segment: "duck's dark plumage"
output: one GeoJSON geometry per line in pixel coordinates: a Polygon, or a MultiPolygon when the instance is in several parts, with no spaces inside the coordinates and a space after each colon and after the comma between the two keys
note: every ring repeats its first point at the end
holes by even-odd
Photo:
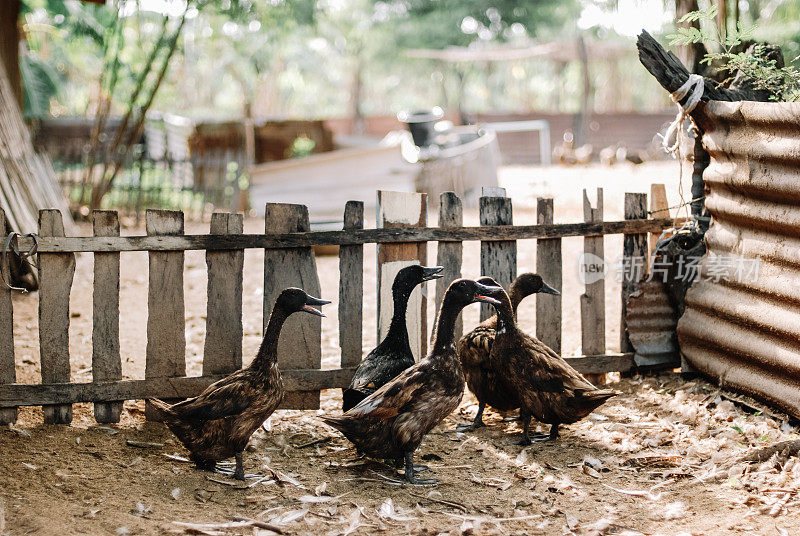
{"type": "Polygon", "coordinates": [[[430,354],[373,393],[343,415],[322,417],[325,422],[343,433],[360,451],[377,458],[405,459],[406,480],[412,483],[430,483],[435,481],[420,480],[414,477],[413,454],[426,434],[457,407],[463,395],[464,379],[453,342],[453,331],[456,318],[462,308],[475,301],[495,302],[484,295],[490,288],[470,280],[462,279],[453,282],[446,293],[438,316],[433,345],[430,354]]]}
{"type": "MultiPolygon", "coordinates": [[[[499,370],[490,363],[490,356],[497,329],[498,316],[494,315],[481,323],[457,342],[457,350],[465,376],[467,386],[480,402],[478,412],[472,424],[468,426],[459,426],[460,431],[483,426],[482,417],[486,404],[500,411],[509,411],[517,408],[521,405],[514,393],[504,387],[499,370]]],[[[516,317],[518,305],[526,296],[540,292],[559,294],[559,292],[546,284],[538,274],[525,273],[518,276],[510,286],[510,298],[513,315],[516,317]]],[[[477,281],[487,285],[499,286],[491,277],[482,277],[477,281]]]]}
{"type": "Polygon", "coordinates": [[[528,429],[531,417],[551,425],[550,438],[558,437],[558,425],[573,423],[585,417],[608,399],[619,393],[612,389],[598,389],[573,368],[559,355],[536,338],[530,336],[518,329],[509,297],[501,288],[490,294],[500,303],[496,306],[499,320],[505,327],[496,334],[489,360],[497,375],[502,378],[503,387],[510,390],[519,403],[524,426],[522,444],[529,444],[528,429]]]}
{"type": "Polygon", "coordinates": [[[188,450],[198,467],[205,469],[213,469],[218,461],[235,456],[237,464],[234,477],[244,479],[241,455],[251,435],[277,408],[284,396],[282,379],[277,363],[277,345],[281,328],[287,317],[298,310],[320,315],[322,314],[311,306],[329,303],[309,296],[300,289],[292,288],[283,291],[276,301],[258,354],[250,365],[212,384],[198,396],[172,405],[157,399],[150,400],[164,422],[188,450]]]}
{"type": "Polygon", "coordinates": [[[415,264],[402,269],[396,275],[392,288],[394,309],[390,328],[384,339],[363,360],[355,372],[349,387],[343,391],[343,411],[347,411],[412,365],[415,361],[410,347],[406,323],[406,314],[409,297],[416,286],[425,281],[440,278],[441,267],[423,267],[415,264]]]}

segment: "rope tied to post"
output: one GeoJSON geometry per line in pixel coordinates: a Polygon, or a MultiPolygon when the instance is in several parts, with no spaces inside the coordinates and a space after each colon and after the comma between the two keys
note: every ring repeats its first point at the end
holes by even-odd
{"type": "Polygon", "coordinates": [[[685,83],[669,95],[678,108],[678,112],[674,121],[670,124],[662,138],[662,144],[666,152],[675,155],[680,146],[681,138],[681,127],[684,121],[695,108],[702,98],[704,91],[704,78],[697,74],[690,74],[685,83]],[[681,105],[680,101],[688,96],[685,104],[681,105]],[[670,145],[670,141],[674,135],[675,139],[674,144],[670,145]]]}

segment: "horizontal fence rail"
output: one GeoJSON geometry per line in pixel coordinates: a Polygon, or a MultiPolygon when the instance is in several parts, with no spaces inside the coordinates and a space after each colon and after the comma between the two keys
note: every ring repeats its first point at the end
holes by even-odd
{"type": "MultiPolygon", "coordinates": [[[[508,285],[517,271],[516,240],[537,239],[537,270],[560,289],[562,276],[561,238],[584,237],[587,251],[602,252],[603,235],[618,234],[646,243],[648,233],[658,234],[675,223],[670,218],[648,219],[646,213],[626,213],[626,221],[602,221],[601,205],[581,223],[553,224],[553,199],[539,199],[536,225],[512,225],[512,206],[503,189],[485,190],[481,203],[481,226],[464,227],[460,200],[450,191],[440,197],[440,227],[426,227],[426,194],[380,192],[377,229],[364,229],[363,202],[347,202],[342,231],[310,231],[306,206],[268,203],[264,234],[244,234],[242,215],[214,213],[208,235],[184,235],[184,214],[178,211],[147,210],[147,236],[119,237],[119,216],[113,211],[98,211],[93,214],[94,237],[65,237],[56,211],[41,211],[38,251],[42,287],[39,294],[42,383],[19,384],[14,373],[13,312],[10,289],[0,287],[0,333],[10,333],[11,344],[0,339],[0,423],[15,422],[19,406],[43,406],[46,422],[68,424],[72,418],[71,404],[92,402],[97,422],[119,422],[122,401],[155,398],[177,400],[196,395],[213,382],[242,366],[243,249],[264,249],[264,323],[279,291],[286,286],[299,286],[319,295],[319,280],[312,246],[339,245],[339,320],[340,368],[321,370],[321,330],[319,319],[291,318],[285,327],[303,347],[279,348],[278,357],[287,393],[282,409],[318,409],[320,390],[346,387],[363,355],[364,244],[379,244],[376,254],[379,292],[391,287],[392,274],[406,263],[426,263],[426,241],[438,241],[437,262],[448,276],[436,284],[436,307],[440,306],[447,284],[462,273],[462,241],[481,241],[481,271],[508,285]],[[145,379],[122,379],[119,346],[119,252],[148,251],[149,261],[147,345],[145,379]],[[76,253],[94,253],[93,382],[70,382],[69,329],[69,299],[76,253]],[[208,273],[206,328],[202,376],[186,377],[183,279],[185,250],[205,250],[208,273]],[[496,217],[497,207],[502,207],[504,215],[496,217]]],[[[579,372],[591,375],[628,371],[635,367],[633,350],[625,345],[620,353],[607,353],[602,335],[605,328],[605,296],[587,287],[581,302],[591,302],[593,314],[582,314],[582,356],[564,358],[579,372]]],[[[561,331],[561,297],[538,295],[536,334],[560,353],[561,331]]],[[[426,352],[427,322],[423,295],[410,310],[409,330],[419,354],[426,352]]],[[[392,311],[389,301],[378,309],[375,327],[385,326],[392,311]]],[[[33,238],[19,237],[19,250],[30,250],[33,238]]]]}
{"type": "MultiPolygon", "coordinates": [[[[445,241],[494,241],[559,238],[621,234],[638,234],[659,232],[673,225],[675,220],[663,218],[659,219],[627,220],[585,223],[513,226],[439,227],[359,229],[336,231],[316,231],[274,234],[210,235],[99,237],[40,237],[38,247],[39,253],[65,253],[131,251],[166,251],[260,249],[278,249],[299,247],[339,245],[358,245],[374,243],[445,241]]],[[[33,245],[33,238],[19,237],[20,249],[30,249],[33,245]]]]}

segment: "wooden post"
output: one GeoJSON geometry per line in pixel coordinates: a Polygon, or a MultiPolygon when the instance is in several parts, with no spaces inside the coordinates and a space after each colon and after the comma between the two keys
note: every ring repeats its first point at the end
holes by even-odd
{"type": "MultiPolygon", "coordinates": [[[[263,325],[265,330],[273,306],[279,294],[287,287],[298,287],[314,297],[320,297],[320,287],[313,250],[309,247],[265,250],[264,273],[264,292],[263,325]]],[[[278,363],[282,370],[295,369],[319,369],[321,365],[321,318],[308,314],[296,314],[287,319],[281,332],[278,349],[278,363]]],[[[307,232],[311,229],[307,207],[302,205],[267,203],[265,214],[265,233],[307,232]]],[[[281,407],[295,409],[319,409],[319,391],[299,391],[287,393],[281,407]]]]}
{"type": "MultiPolygon", "coordinates": [[[[363,245],[350,245],[339,247],[339,268],[340,272],[339,289],[339,341],[341,353],[341,368],[357,367],[362,358],[363,294],[363,245]]],[[[344,229],[363,229],[364,219],[364,204],[360,201],[348,201],[345,206],[344,217],[344,229]]]]}
{"type": "MultiPolygon", "coordinates": [[[[2,263],[0,267],[2,271],[0,285],[0,384],[12,384],[16,382],[14,345],[13,326],[13,310],[11,290],[6,283],[10,283],[10,272],[6,263],[2,263]]],[[[17,408],[13,407],[0,408],[0,425],[6,425],[15,423],[17,419],[17,408]]],[[[6,236],[6,223],[4,211],[0,207],[0,242],[5,242],[6,236]]]]}
{"type": "MultiPolygon", "coordinates": [[[[203,361],[203,375],[227,374],[241,368],[242,364],[242,302],[244,249],[231,251],[206,251],[206,260],[208,276],[207,291],[207,325],[203,361]]],[[[210,227],[210,235],[231,235],[243,233],[243,216],[239,214],[212,213],[210,227]]]]}
{"type": "MultiPolygon", "coordinates": [[[[650,195],[650,217],[654,219],[667,218],[671,217],[666,194],[666,189],[664,184],[652,184],[650,195]]],[[[648,260],[649,258],[648,266],[651,266],[653,260],[652,255],[656,248],[660,233],[650,233],[649,237],[648,260]]]]}
{"type": "MultiPolygon", "coordinates": [[[[626,325],[627,302],[629,297],[636,289],[639,282],[645,279],[647,271],[648,234],[627,234],[623,235],[622,289],[621,294],[622,303],[620,325],[620,352],[631,352],[635,350],[628,337],[626,325]]],[[[647,219],[647,194],[641,193],[625,193],[624,215],[626,220],[633,219],[647,219]]]]}
{"type": "MultiPolygon", "coordinates": [[[[149,258],[148,315],[145,378],[155,378],[185,376],[185,327],[184,282],[183,272],[184,266],[184,251],[160,252],[150,251],[149,258]]],[[[184,235],[184,214],[179,211],[157,210],[147,209],[146,214],[146,235],[184,235]]],[[[156,415],[147,404],[145,414],[147,420],[156,420],[156,415]]]]}
{"type": "MultiPolygon", "coordinates": [[[[120,355],[119,328],[120,258],[120,252],[96,252],[94,256],[92,363],[92,373],[94,381],[110,381],[122,379],[122,371],[120,355]]],[[[95,236],[120,236],[120,226],[117,211],[95,210],[92,214],[93,231],[95,236]]],[[[119,422],[123,405],[121,401],[110,403],[94,403],[95,420],[99,423],[114,423],[119,422]]]]}
{"type": "MultiPolygon", "coordinates": [[[[443,266],[442,277],[436,280],[436,309],[438,314],[445,292],[452,281],[461,277],[462,261],[462,241],[439,241],[437,248],[437,266],[443,266]]],[[[439,219],[439,228],[463,227],[463,212],[461,200],[454,192],[443,192],[440,196],[439,219]]],[[[463,332],[463,320],[460,314],[455,325],[455,340],[459,339],[463,332]]]]}
{"type": "MultiPolygon", "coordinates": [[[[409,243],[379,244],[377,249],[378,299],[378,341],[382,339],[388,332],[393,310],[393,305],[391,289],[394,278],[399,270],[406,266],[417,263],[425,265],[427,261],[427,242],[409,243]]],[[[423,193],[414,193],[383,191],[377,191],[377,228],[425,227],[427,219],[427,195],[423,193]]],[[[427,354],[427,327],[426,298],[420,286],[413,291],[409,301],[407,316],[407,325],[411,350],[417,360],[427,354]]]]}
{"type": "MultiPolygon", "coordinates": [[[[536,337],[557,353],[561,354],[562,330],[562,296],[543,293],[536,293],[536,337]]],[[[546,283],[557,290],[562,291],[562,241],[559,237],[554,239],[538,239],[536,247],[536,270],[546,283]]],[[[537,225],[554,224],[554,203],[552,198],[537,198],[537,225]]]]}
{"type": "MultiPolygon", "coordinates": [[[[41,374],[43,383],[70,383],[69,334],[69,299],[75,268],[75,255],[70,253],[64,254],[39,254],[39,327],[41,374]]],[[[43,237],[65,237],[61,212],[54,209],[46,209],[39,212],[39,235],[43,237]]],[[[70,424],[72,420],[72,406],[68,404],[43,406],[44,422],[48,424],[70,424]]]]}
{"type": "MultiPolygon", "coordinates": [[[[512,281],[516,278],[517,260],[517,248],[516,241],[481,241],[481,275],[493,277],[498,283],[508,290],[512,281]]],[[[483,195],[479,200],[479,210],[480,226],[513,225],[513,219],[512,200],[506,196],[505,189],[483,187],[483,195]]],[[[481,304],[480,321],[484,320],[495,314],[494,308],[487,304],[481,304]]]]}
{"type": "MultiPolygon", "coordinates": [[[[606,353],[605,326],[605,289],[604,278],[608,274],[603,260],[604,256],[604,240],[602,236],[584,237],[584,260],[581,269],[587,266],[595,265],[602,266],[603,272],[595,281],[591,272],[585,272],[589,279],[585,285],[585,293],[580,296],[581,318],[582,350],[583,355],[601,355],[606,353]]],[[[583,191],[584,222],[603,222],[603,188],[597,188],[597,208],[592,207],[585,189],[583,191]]],[[[591,382],[597,384],[605,384],[605,374],[591,374],[586,377],[591,382]]]]}

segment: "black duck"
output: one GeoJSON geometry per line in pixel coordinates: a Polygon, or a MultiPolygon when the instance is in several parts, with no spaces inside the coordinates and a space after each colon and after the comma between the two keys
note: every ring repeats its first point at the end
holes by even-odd
{"type": "Polygon", "coordinates": [[[575,370],[559,355],[537,339],[526,334],[517,328],[510,299],[502,288],[495,288],[488,293],[499,302],[495,305],[502,328],[498,329],[491,350],[490,363],[501,383],[519,403],[521,419],[523,423],[523,433],[520,444],[526,445],[532,443],[528,433],[531,416],[551,426],[548,439],[557,439],[560,424],[571,424],[585,417],[608,399],[620,393],[612,389],[598,389],[575,370]]]}
{"type": "Polygon", "coordinates": [[[258,354],[249,366],[230,375],[212,384],[198,396],[172,405],[157,399],[150,400],[168,427],[191,453],[191,458],[200,469],[214,470],[218,461],[235,456],[236,462],[234,478],[244,480],[242,453],[251,435],[277,408],[284,396],[282,379],[277,363],[277,350],[280,331],[285,320],[293,313],[301,311],[320,316],[324,316],[315,306],[320,306],[331,302],[309,296],[303,290],[296,288],[287,288],[279,295],[273,308],[258,354]]]}
{"type": "Polygon", "coordinates": [[[431,353],[363,400],[352,409],[340,416],[323,417],[324,421],[344,434],[363,453],[380,459],[392,459],[405,462],[405,479],[412,484],[435,484],[437,479],[420,479],[415,477],[413,454],[426,434],[457,407],[463,395],[464,379],[453,342],[455,321],[461,309],[471,303],[480,301],[495,304],[496,300],[486,295],[494,289],[467,279],[460,279],[451,283],[443,299],[438,318],[431,353]]]}
{"type": "Polygon", "coordinates": [[[355,372],[349,387],[343,393],[343,411],[347,411],[355,406],[362,400],[410,366],[415,362],[410,346],[406,323],[406,314],[409,297],[416,286],[426,281],[441,278],[442,267],[427,267],[413,265],[401,269],[397,274],[392,285],[393,305],[393,314],[389,331],[383,340],[364,358],[355,372]]]}
{"type": "MultiPolygon", "coordinates": [[[[520,407],[519,402],[509,390],[505,388],[497,375],[497,371],[489,362],[492,346],[496,333],[497,315],[494,315],[481,323],[457,342],[457,350],[466,379],[467,386],[479,401],[479,409],[472,424],[457,426],[457,431],[465,431],[484,426],[482,415],[487,404],[500,411],[509,411],[520,407]]],[[[515,319],[519,303],[527,296],[540,292],[559,295],[559,291],[546,284],[538,274],[528,272],[520,275],[510,284],[510,296],[512,311],[515,319]]],[[[482,277],[476,281],[486,285],[499,286],[491,277],[482,277]]]]}

